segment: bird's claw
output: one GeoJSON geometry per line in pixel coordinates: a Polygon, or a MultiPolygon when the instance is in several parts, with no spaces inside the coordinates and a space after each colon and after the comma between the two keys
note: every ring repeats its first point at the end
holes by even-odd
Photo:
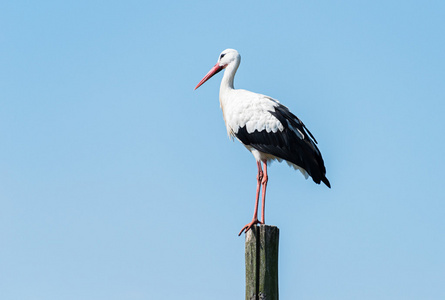
{"type": "Polygon", "coordinates": [[[243,232],[247,233],[247,232],[250,228],[256,224],[261,224],[263,223],[258,220],[259,219],[255,219],[253,220],[249,223],[244,226],[241,230],[238,235],[239,237],[243,232]]]}

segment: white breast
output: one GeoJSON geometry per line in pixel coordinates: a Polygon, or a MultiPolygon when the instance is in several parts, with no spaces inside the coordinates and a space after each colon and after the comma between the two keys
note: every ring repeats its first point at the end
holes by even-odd
{"type": "Polygon", "coordinates": [[[254,93],[244,90],[231,90],[231,91],[220,96],[220,101],[223,114],[227,129],[229,135],[233,136],[233,134],[238,132],[239,128],[246,127],[248,133],[254,132],[255,130],[260,132],[264,130],[267,132],[275,132],[284,130],[284,128],[277,118],[270,114],[270,111],[274,111],[279,102],[276,100],[264,95],[254,93]]]}

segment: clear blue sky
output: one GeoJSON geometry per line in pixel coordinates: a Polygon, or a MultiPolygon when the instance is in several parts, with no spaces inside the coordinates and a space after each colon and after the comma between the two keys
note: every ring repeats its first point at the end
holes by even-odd
{"type": "Polygon", "coordinates": [[[320,143],[332,189],[315,184],[283,164],[275,163],[270,167],[266,223],[280,227],[280,297],[286,299],[445,299],[445,186],[443,179],[445,145],[443,117],[445,113],[445,1],[292,1],[280,2],[238,1],[3,1],[0,5],[0,212],[0,299],[84,300],[151,299],[244,299],[244,237],[236,236],[243,225],[252,219],[257,169],[252,155],[241,144],[228,140],[218,101],[220,73],[196,91],[192,89],[215,63],[221,50],[235,47],[243,58],[234,86],[273,96],[287,106],[304,121],[320,143]]]}

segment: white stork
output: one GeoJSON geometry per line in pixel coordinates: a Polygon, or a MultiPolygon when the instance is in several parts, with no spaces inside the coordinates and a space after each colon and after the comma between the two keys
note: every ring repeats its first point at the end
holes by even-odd
{"type": "Polygon", "coordinates": [[[231,138],[235,137],[252,153],[256,160],[258,169],[255,208],[252,221],[243,227],[239,234],[240,236],[243,231],[247,232],[253,225],[265,223],[265,196],[268,179],[267,170],[267,165],[271,160],[286,161],[291,166],[300,171],[307,179],[309,175],[317,185],[322,182],[330,188],[330,184],[325,175],[326,171],[321,154],[316,145],[317,141],[299,118],[289,111],[287,107],[281,104],[276,100],[267,96],[240,89],[234,89],[234,77],[240,63],[241,57],[235,49],[226,49],[220,55],[217,63],[196,86],[195,90],[217,73],[225,69],[220,88],[219,100],[228,134],[231,138]],[[260,222],[257,217],[260,190],[262,185],[262,218],[260,222]],[[265,166],[263,171],[261,163],[265,166]]]}

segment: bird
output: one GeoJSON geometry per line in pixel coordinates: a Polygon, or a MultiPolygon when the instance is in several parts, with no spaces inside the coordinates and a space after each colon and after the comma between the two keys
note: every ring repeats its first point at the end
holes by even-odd
{"type": "Polygon", "coordinates": [[[216,64],[203,78],[193,90],[197,89],[213,76],[224,69],[224,74],[220,86],[219,99],[227,132],[232,139],[236,138],[253,154],[258,168],[256,193],[254,213],[252,221],[244,226],[238,234],[240,236],[243,232],[247,233],[255,224],[265,224],[265,199],[268,180],[267,168],[271,161],[285,161],[293,168],[300,171],[306,179],[310,176],[315,183],[319,184],[323,182],[327,187],[331,187],[330,183],[326,176],[326,170],[321,153],[316,145],[317,141],[301,120],[279,101],[268,96],[241,89],[234,89],[234,78],[242,58],[236,49],[225,49],[219,56],[216,64]],[[261,221],[258,219],[258,209],[260,192],[262,196],[261,221]]]}

